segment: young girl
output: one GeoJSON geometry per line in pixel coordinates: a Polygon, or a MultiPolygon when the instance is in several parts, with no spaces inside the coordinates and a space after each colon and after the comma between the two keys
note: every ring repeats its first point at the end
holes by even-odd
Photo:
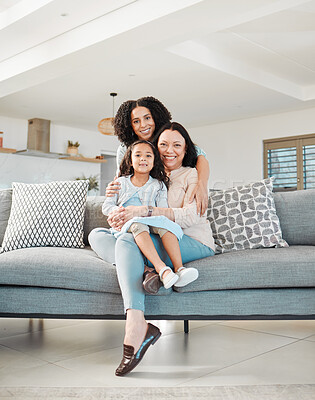
{"type": "MultiPolygon", "coordinates": [[[[152,206],[168,208],[167,197],[167,192],[168,178],[166,174],[158,152],[151,142],[144,140],[138,140],[129,147],[122,161],[118,180],[121,184],[119,192],[113,197],[107,197],[102,208],[102,212],[107,215],[116,208],[130,206],[147,205],[147,214],[144,216],[135,217],[124,224],[120,232],[112,229],[112,233],[117,237],[124,232],[130,232],[133,234],[135,241],[143,254],[153,265],[166,289],[171,287],[176,284],[176,286],[184,286],[198,278],[198,270],[194,268],[183,268],[182,261],[178,240],[180,240],[183,234],[182,230],[179,225],[163,216],[152,217],[152,206]],[[171,261],[175,272],[161,260],[150,237],[150,232],[158,234],[171,261]]],[[[158,292],[159,286],[155,286],[155,290],[149,293],[158,292]]]]}

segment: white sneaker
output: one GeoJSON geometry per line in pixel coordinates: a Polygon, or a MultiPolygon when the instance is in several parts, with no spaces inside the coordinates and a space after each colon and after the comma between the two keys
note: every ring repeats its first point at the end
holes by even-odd
{"type": "Polygon", "coordinates": [[[195,268],[188,268],[182,267],[177,270],[176,275],[178,275],[179,279],[177,281],[174,286],[177,287],[183,287],[194,281],[198,278],[199,274],[198,270],[195,268]]]}
{"type": "Polygon", "coordinates": [[[178,275],[174,273],[172,269],[170,267],[166,266],[159,272],[160,279],[162,282],[166,290],[167,289],[168,289],[174,285],[179,279],[178,275]],[[167,270],[171,271],[164,277],[162,277],[164,273],[167,270]]]}

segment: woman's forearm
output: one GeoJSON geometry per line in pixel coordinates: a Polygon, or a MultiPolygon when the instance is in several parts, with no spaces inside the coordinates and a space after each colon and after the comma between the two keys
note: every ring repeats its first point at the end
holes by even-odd
{"type": "Polygon", "coordinates": [[[175,221],[175,216],[172,208],[171,208],[153,207],[152,217],[153,216],[164,216],[171,220],[171,221],[175,221]]]}
{"type": "Polygon", "coordinates": [[[209,168],[209,164],[206,158],[202,155],[197,157],[196,171],[197,169],[198,179],[197,184],[194,191],[193,191],[189,200],[191,203],[195,197],[196,200],[197,208],[197,214],[203,215],[207,209],[208,205],[208,188],[209,168]]]}
{"type": "Polygon", "coordinates": [[[152,216],[161,216],[161,215],[166,217],[172,221],[178,223],[182,228],[186,228],[204,221],[196,212],[196,205],[195,203],[188,206],[177,208],[171,209],[173,208],[169,208],[153,207],[152,216]]]}
{"type": "Polygon", "coordinates": [[[198,174],[198,184],[202,184],[205,188],[207,188],[210,171],[208,160],[202,155],[199,155],[197,159],[196,167],[198,174]]]}

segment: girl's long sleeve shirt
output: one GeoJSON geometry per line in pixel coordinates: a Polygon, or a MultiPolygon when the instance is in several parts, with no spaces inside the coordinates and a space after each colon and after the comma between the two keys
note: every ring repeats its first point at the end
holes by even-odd
{"type": "Polygon", "coordinates": [[[108,215],[112,211],[118,208],[123,205],[134,196],[138,196],[142,205],[168,208],[167,193],[167,189],[164,183],[158,181],[150,176],[148,181],[142,187],[138,187],[132,184],[130,177],[132,176],[124,176],[117,179],[117,180],[121,185],[119,192],[115,196],[111,197],[106,197],[102,207],[102,211],[104,215],[108,215]]]}

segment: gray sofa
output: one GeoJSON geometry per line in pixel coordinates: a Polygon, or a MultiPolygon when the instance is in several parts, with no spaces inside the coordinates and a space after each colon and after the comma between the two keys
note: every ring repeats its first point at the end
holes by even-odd
{"type": "MultiPolygon", "coordinates": [[[[146,295],[146,315],[148,319],[180,319],[186,321],[193,319],[307,319],[315,317],[315,190],[304,191],[276,193],[274,197],[284,239],[290,244],[289,248],[268,248],[251,250],[235,251],[210,257],[186,264],[198,268],[200,276],[197,281],[177,291],[161,289],[158,295],[146,295]]],[[[0,316],[8,317],[124,319],[123,303],[114,266],[98,258],[88,245],[84,249],[53,247],[24,248],[0,254],[0,316]]],[[[87,245],[87,234],[96,226],[106,226],[106,218],[102,215],[101,208],[104,197],[88,197],[85,215],[84,232],[84,240],[87,245]]],[[[1,243],[10,211],[11,197],[11,189],[0,190],[0,243],[1,243]]]]}

